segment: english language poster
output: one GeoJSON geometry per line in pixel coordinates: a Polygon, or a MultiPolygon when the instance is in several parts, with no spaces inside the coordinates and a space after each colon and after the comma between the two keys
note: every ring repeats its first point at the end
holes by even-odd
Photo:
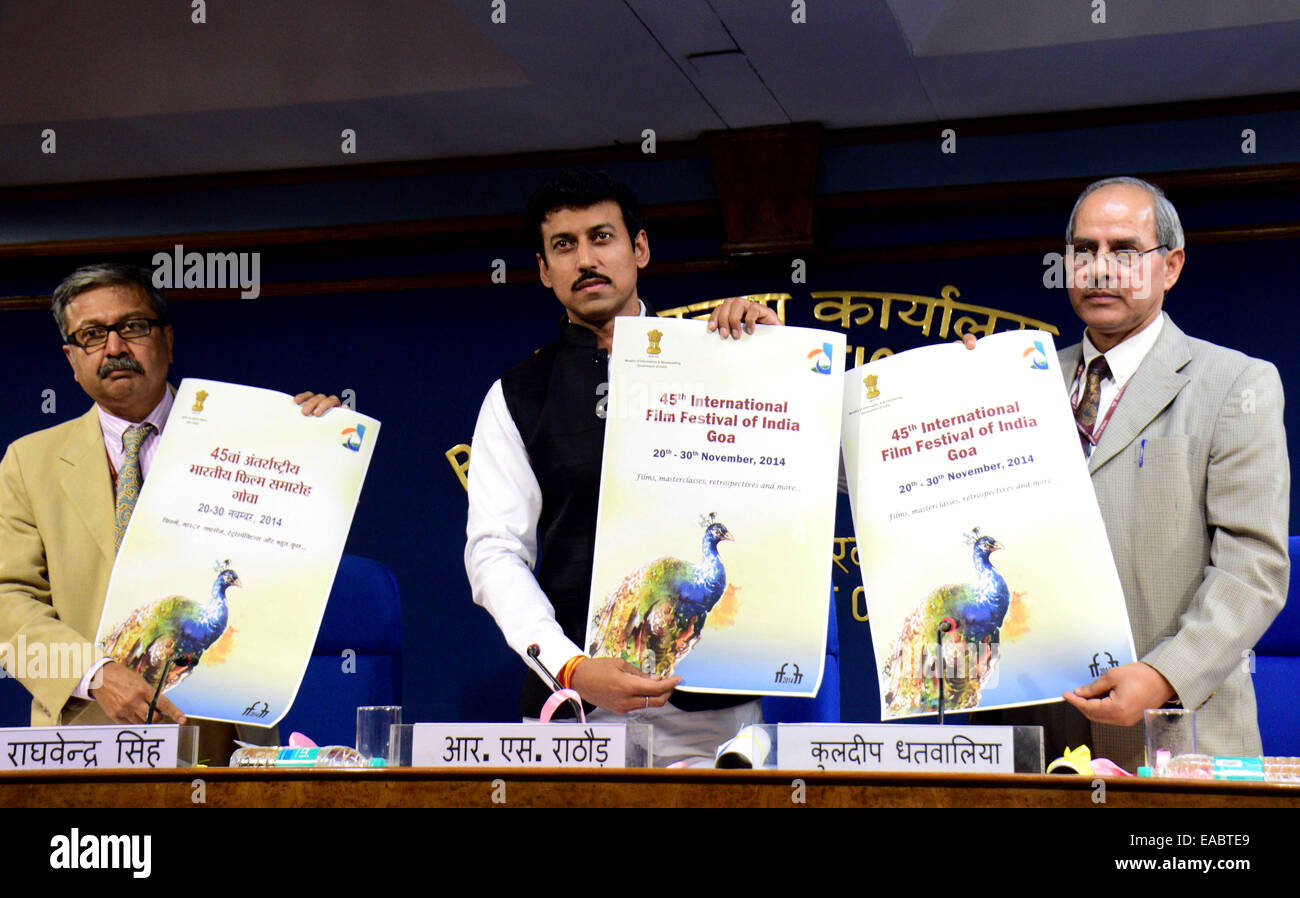
{"type": "Polygon", "coordinates": [[[806,328],[763,326],[739,340],[724,340],[696,320],[617,318],[611,357],[601,488],[586,647],[593,656],[619,657],[652,676],[681,676],[686,691],[798,695],[815,695],[822,673],[831,586],[829,551],[833,545],[845,336],[806,328]]]}
{"type": "Polygon", "coordinates": [[[1062,693],[1087,683],[1106,670],[1136,659],[1123,596],[1050,334],[1028,329],[986,336],[973,351],[955,343],[924,347],[859,365],[845,377],[844,452],[882,701],[882,720],[937,713],[942,679],[944,709],[1001,708],[1061,700],[1062,693]]]}

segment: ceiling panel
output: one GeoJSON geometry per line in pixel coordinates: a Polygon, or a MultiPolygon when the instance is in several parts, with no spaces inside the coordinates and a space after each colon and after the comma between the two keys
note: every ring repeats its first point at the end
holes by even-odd
{"type": "Polygon", "coordinates": [[[1093,2],[1063,3],[1059,0],[889,0],[917,57],[1082,44],[1101,41],[1283,23],[1300,19],[1300,0],[1144,0],[1108,0],[1100,5],[1093,2]]]}
{"type": "Polygon", "coordinates": [[[50,122],[298,105],[528,84],[523,71],[447,0],[386,0],[381,4],[360,4],[346,0],[277,0],[273,3],[209,3],[206,24],[192,23],[189,3],[170,4],[171,10],[153,0],[45,0],[37,2],[9,2],[0,7],[0,32],[6,51],[0,55],[0,83],[5,86],[0,123],[50,122]]]}
{"type": "Polygon", "coordinates": [[[1300,91],[1300,0],[1109,0],[1106,26],[1091,24],[1088,0],[818,0],[806,4],[806,22],[794,22],[789,0],[509,0],[495,7],[490,0],[287,0],[208,3],[206,25],[190,23],[188,3],[160,4],[153,0],[0,0],[0,185],[423,159],[640,144],[646,128],[661,142],[690,139],[707,130],[808,121],[844,128],[1300,91]],[[346,127],[357,131],[357,153],[344,156],[339,133],[346,127]],[[42,130],[57,133],[57,154],[40,153],[42,130]]]}
{"type": "Polygon", "coordinates": [[[1300,87],[1300,70],[1294,49],[1300,45],[1300,21],[1260,27],[1227,29],[1186,35],[1166,34],[1118,40],[1100,40],[1067,48],[1040,48],[917,59],[916,67],[939,116],[948,119],[1041,112],[1079,110],[1294,91],[1300,87]]]}
{"type": "Polygon", "coordinates": [[[818,121],[831,128],[918,121],[933,118],[934,112],[915,69],[902,32],[886,2],[808,3],[806,23],[793,23],[789,2],[738,0],[711,0],[714,7],[767,86],[793,121],[818,121]]]}

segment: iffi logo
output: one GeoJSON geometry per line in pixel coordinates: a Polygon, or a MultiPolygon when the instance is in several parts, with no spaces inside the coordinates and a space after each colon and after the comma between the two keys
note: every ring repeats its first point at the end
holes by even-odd
{"type": "Polygon", "coordinates": [[[269,713],[269,704],[264,701],[254,701],[251,705],[242,712],[244,716],[254,717],[260,719],[265,718],[269,713]]]}
{"type": "Polygon", "coordinates": [[[775,672],[774,682],[778,684],[797,684],[801,683],[803,676],[797,663],[789,662],[784,664],[775,672]],[[793,666],[793,673],[787,673],[787,668],[793,666]]]}
{"type": "Polygon", "coordinates": [[[342,445],[346,448],[355,452],[359,450],[362,444],[365,430],[365,425],[358,424],[354,427],[349,427],[340,432],[343,439],[342,445]]]}
{"type": "Polygon", "coordinates": [[[1044,346],[1041,341],[1034,341],[1032,347],[1026,349],[1022,354],[1023,358],[1032,356],[1031,361],[1031,368],[1038,370],[1047,370],[1049,367],[1044,346]]]}
{"type": "Polygon", "coordinates": [[[824,343],[820,349],[816,349],[810,352],[807,356],[808,359],[815,359],[811,370],[816,373],[823,374],[830,374],[832,369],[832,356],[831,358],[832,346],[828,343],[824,343]]]}
{"type": "Polygon", "coordinates": [[[1089,666],[1090,675],[1095,678],[1100,676],[1104,671],[1113,669],[1119,666],[1118,660],[1114,658],[1112,654],[1108,652],[1098,652],[1093,655],[1092,662],[1089,666]],[[1104,662],[1099,661],[1099,656],[1104,653],[1108,661],[1104,662]]]}

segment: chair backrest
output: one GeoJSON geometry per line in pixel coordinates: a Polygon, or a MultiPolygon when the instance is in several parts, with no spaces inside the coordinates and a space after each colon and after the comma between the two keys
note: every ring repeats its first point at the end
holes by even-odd
{"type": "Polygon", "coordinates": [[[30,725],[32,696],[17,680],[6,675],[0,679],[0,727],[24,727],[30,725]]]}
{"type": "Polygon", "coordinates": [[[279,725],[281,743],[286,745],[291,731],[299,731],[321,745],[334,744],[353,746],[356,732],[356,708],[360,706],[401,704],[402,640],[400,593],[396,577],[387,566],[368,558],[343,554],[313,652],[293,707],[279,725]]]}
{"type": "Polygon", "coordinates": [[[1259,724],[1264,753],[1268,755],[1300,756],[1300,704],[1295,702],[1295,687],[1300,681],[1300,536],[1292,535],[1289,540],[1290,582],[1286,605],[1255,648],[1253,682],[1256,693],[1259,724]]]}

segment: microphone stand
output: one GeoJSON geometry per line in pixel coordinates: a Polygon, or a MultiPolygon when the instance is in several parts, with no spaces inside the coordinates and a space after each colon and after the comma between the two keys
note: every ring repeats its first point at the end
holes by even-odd
{"type": "MultiPolygon", "coordinates": [[[[536,670],[540,671],[554,692],[562,692],[564,688],[559,682],[539,660],[540,650],[539,645],[534,643],[528,647],[527,653],[530,659],[534,662],[536,670]]],[[[580,721],[583,715],[580,703],[571,698],[567,700],[574,713],[576,721],[580,721]]]]}
{"type": "Polygon", "coordinates": [[[938,682],[938,716],[937,725],[944,726],[946,665],[945,666],[943,641],[945,635],[955,628],[955,621],[951,618],[944,618],[940,623],[937,629],[937,637],[938,671],[939,675],[938,682]]]}
{"type": "Polygon", "coordinates": [[[166,661],[152,699],[149,705],[146,720],[146,725],[151,724],[155,713],[157,704],[167,680],[167,677],[174,660],[169,656],[166,661]]]}

